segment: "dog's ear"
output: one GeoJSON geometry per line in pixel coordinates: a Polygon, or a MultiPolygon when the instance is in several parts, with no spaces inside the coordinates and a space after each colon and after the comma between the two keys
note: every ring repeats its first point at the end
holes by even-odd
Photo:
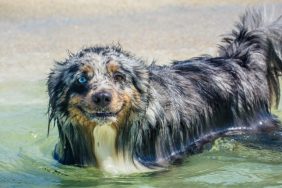
{"type": "Polygon", "coordinates": [[[48,135],[51,121],[54,120],[54,124],[55,123],[57,107],[58,96],[59,94],[59,90],[62,90],[63,86],[62,85],[62,74],[63,74],[58,68],[59,62],[57,62],[53,70],[49,73],[48,78],[47,84],[49,99],[48,116],[49,120],[48,129],[48,135]]]}
{"type": "Polygon", "coordinates": [[[57,96],[56,98],[59,88],[63,88],[58,85],[62,84],[62,73],[57,70],[57,67],[55,67],[49,74],[47,84],[48,88],[49,100],[49,105],[53,108],[55,107],[55,103],[57,96]]]}
{"type": "MultiPolygon", "coordinates": [[[[57,91],[59,87],[59,84],[61,80],[61,75],[57,69],[57,66],[55,66],[55,68],[49,73],[47,82],[47,86],[49,98],[48,111],[48,130],[47,135],[49,135],[49,134],[50,127],[52,120],[55,126],[56,120],[56,107],[57,95],[58,95],[57,91]]],[[[56,62],[56,65],[60,64],[58,63],[60,62],[56,62]]]]}
{"type": "Polygon", "coordinates": [[[62,96],[66,95],[66,94],[68,90],[70,88],[65,86],[72,84],[70,83],[73,82],[73,76],[75,72],[77,72],[79,65],[69,60],[65,60],[64,62],[56,62],[54,67],[50,73],[48,77],[47,85],[48,85],[49,102],[52,108],[56,108],[57,103],[61,102],[63,101],[59,99],[65,98],[62,96]]]}
{"type": "Polygon", "coordinates": [[[69,79],[67,76],[69,72],[75,69],[72,65],[71,67],[70,64],[67,60],[64,62],[56,62],[54,67],[50,73],[49,74],[47,84],[48,88],[49,100],[49,108],[48,112],[50,120],[48,121],[50,121],[54,118],[56,113],[60,112],[65,105],[66,101],[65,102],[68,87],[66,87],[67,83],[69,79]]]}
{"type": "Polygon", "coordinates": [[[139,62],[141,63],[139,65],[135,65],[133,69],[134,74],[133,72],[132,80],[133,84],[138,91],[142,94],[142,93],[146,93],[149,86],[149,75],[147,67],[145,66],[143,62],[139,62]]]}

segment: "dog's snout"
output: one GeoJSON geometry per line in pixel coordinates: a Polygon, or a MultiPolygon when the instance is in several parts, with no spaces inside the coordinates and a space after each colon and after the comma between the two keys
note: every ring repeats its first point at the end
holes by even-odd
{"type": "Polygon", "coordinates": [[[107,92],[99,92],[95,94],[94,94],[92,98],[93,102],[97,105],[102,106],[100,107],[104,107],[110,104],[112,100],[112,96],[111,93],[107,92]]]}

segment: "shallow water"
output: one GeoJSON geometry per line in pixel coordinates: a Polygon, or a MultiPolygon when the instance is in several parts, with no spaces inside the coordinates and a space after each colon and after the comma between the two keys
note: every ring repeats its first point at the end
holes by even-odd
{"type": "MultiPolygon", "coordinates": [[[[56,4],[40,0],[38,5],[31,0],[22,1],[16,0],[12,3],[7,0],[1,0],[0,5],[0,160],[0,187],[137,187],[141,188],[160,187],[223,187],[227,186],[238,187],[282,187],[282,139],[278,138],[257,144],[255,140],[250,144],[244,141],[239,142],[233,139],[218,140],[211,149],[204,152],[187,158],[182,165],[173,166],[163,172],[115,177],[104,173],[94,168],[83,168],[60,165],[52,157],[52,152],[58,137],[56,127],[52,128],[49,137],[47,137],[47,107],[46,78],[54,59],[59,60],[66,56],[66,49],[74,51],[85,45],[102,44],[108,44],[114,42],[120,42],[125,48],[146,59],[156,58],[159,63],[166,63],[173,59],[183,59],[205,53],[215,54],[220,34],[230,31],[233,23],[244,9],[247,3],[261,2],[256,0],[240,1],[205,1],[201,3],[197,1],[155,1],[145,0],[140,3],[136,3],[114,4],[110,1],[85,1],[81,0],[64,2],[59,0],[56,4]]],[[[281,11],[282,5],[281,1],[273,1],[274,7],[281,11]]],[[[282,110],[276,112],[282,121],[282,110]]]]}
{"type": "Polygon", "coordinates": [[[71,166],[65,166],[58,163],[52,158],[52,151],[57,139],[57,132],[56,127],[51,129],[50,137],[47,137],[47,122],[46,109],[47,99],[44,81],[24,82],[11,82],[0,85],[1,90],[0,97],[6,101],[1,101],[0,118],[0,187],[7,187],[17,186],[24,187],[38,186],[43,187],[63,187],[67,186],[78,187],[147,187],[211,187],[232,186],[237,187],[241,186],[245,187],[270,186],[268,187],[282,186],[282,146],[282,139],[276,140],[264,147],[263,144],[248,146],[231,139],[218,140],[211,149],[204,152],[187,158],[183,165],[173,166],[163,172],[152,173],[127,176],[114,177],[104,173],[94,168],[83,168],[71,166]]]}

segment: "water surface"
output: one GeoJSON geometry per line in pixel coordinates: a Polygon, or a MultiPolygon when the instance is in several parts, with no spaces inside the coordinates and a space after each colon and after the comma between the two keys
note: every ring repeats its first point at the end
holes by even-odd
{"type": "Polygon", "coordinates": [[[211,149],[204,152],[187,158],[182,165],[173,166],[163,172],[151,173],[138,175],[115,177],[104,173],[94,168],[83,168],[72,166],[67,166],[57,163],[52,157],[52,151],[58,138],[56,127],[52,128],[49,138],[47,135],[47,98],[45,85],[45,81],[35,81],[33,82],[11,82],[0,85],[1,89],[0,97],[7,100],[1,101],[0,118],[0,185],[10,187],[14,185],[22,187],[38,186],[43,187],[62,187],[66,186],[89,187],[95,186],[100,187],[199,187],[211,186],[216,187],[229,185],[237,187],[241,186],[245,187],[270,186],[282,186],[282,146],[282,139],[278,140],[277,139],[268,145],[258,144],[254,144],[250,146],[232,139],[228,139],[218,140],[211,149]]]}

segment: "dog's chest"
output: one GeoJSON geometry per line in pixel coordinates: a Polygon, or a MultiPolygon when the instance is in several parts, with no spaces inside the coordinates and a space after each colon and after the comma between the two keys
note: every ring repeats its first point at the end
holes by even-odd
{"type": "Polygon", "coordinates": [[[101,126],[98,126],[94,128],[94,140],[95,144],[94,149],[96,159],[99,166],[103,168],[106,165],[108,165],[112,163],[116,160],[117,157],[115,148],[115,144],[117,133],[117,132],[114,128],[109,125],[105,125],[101,126]]]}
{"type": "Polygon", "coordinates": [[[105,125],[101,126],[96,126],[94,129],[93,133],[95,145],[94,146],[94,151],[98,167],[104,170],[113,174],[124,174],[137,172],[148,171],[148,169],[144,167],[136,161],[135,161],[133,165],[133,161],[127,157],[123,157],[128,155],[125,155],[121,152],[116,152],[116,146],[117,130],[113,127],[110,125],[105,125]]]}

